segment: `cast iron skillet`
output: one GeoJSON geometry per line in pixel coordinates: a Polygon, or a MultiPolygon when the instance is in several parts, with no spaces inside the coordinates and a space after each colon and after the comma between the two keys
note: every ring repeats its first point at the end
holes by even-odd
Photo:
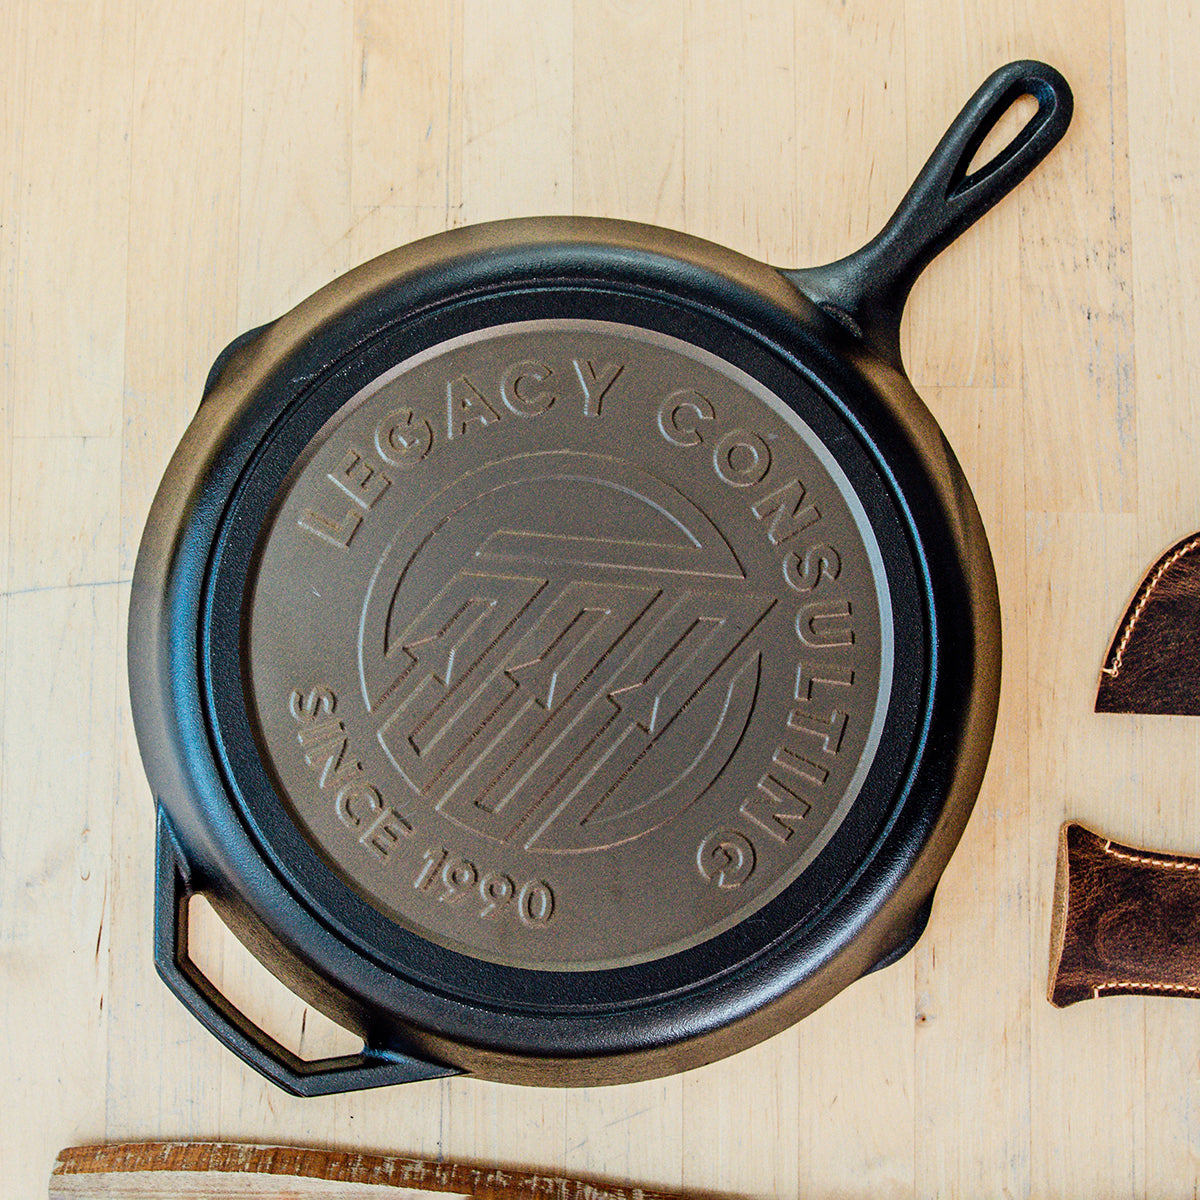
{"type": "Polygon", "coordinates": [[[1022,180],[1066,132],[1073,98],[1059,73],[1037,62],[1016,62],[992,74],[959,115],[885,229],[861,251],[826,267],[784,272],[683,234],[626,222],[565,218],[507,221],[447,232],[368,262],[222,353],[154,502],[134,574],[129,675],[139,743],[159,810],[155,963],[170,988],[228,1048],[285,1089],[310,1095],[469,1071],[498,1080],[589,1085],[651,1077],[714,1060],[771,1035],[912,946],[976,797],[990,747],[998,699],[1000,632],[995,576],[980,516],[951,450],[906,377],[899,356],[900,313],[917,274],[944,247],[1022,180]],[[240,937],[291,988],[365,1039],[360,1055],[304,1062],[257,1028],[206,980],[187,955],[187,901],[205,893],[240,937]],[[1006,149],[969,174],[966,167],[1003,112],[1028,93],[1038,110],[1006,149]]]}

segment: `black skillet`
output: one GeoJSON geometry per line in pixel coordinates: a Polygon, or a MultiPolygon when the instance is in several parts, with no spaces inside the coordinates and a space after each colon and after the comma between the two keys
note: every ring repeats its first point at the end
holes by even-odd
{"type": "Polygon", "coordinates": [[[861,251],[826,267],[784,272],[680,233],[618,221],[562,218],[509,221],[450,231],[370,261],[222,353],[154,503],[134,574],[129,675],[138,738],[158,807],[156,964],[170,988],[232,1050],[285,1089],[310,1095],[465,1072],[531,1084],[597,1084],[651,1077],[717,1059],[775,1033],[913,945],[980,787],[999,700],[1000,628],[995,576],[980,516],[953,454],[905,375],[898,352],[902,305],[923,266],[1026,176],[1065,133],[1073,105],[1066,81],[1047,65],[1018,61],[991,75],[957,118],[885,229],[861,251]],[[365,1039],[360,1055],[304,1062],[252,1024],[205,979],[187,955],[187,900],[205,893],[241,938],[290,987],[365,1039]],[[1007,148],[970,174],[967,165],[1002,114],[1025,94],[1038,110],[1007,148]]]}

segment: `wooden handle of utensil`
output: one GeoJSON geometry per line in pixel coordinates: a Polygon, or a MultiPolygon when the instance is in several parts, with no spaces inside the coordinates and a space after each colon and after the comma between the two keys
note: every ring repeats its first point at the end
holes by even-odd
{"type": "Polygon", "coordinates": [[[146,1200],[176,1200],[180,1197],[304,1197],[360,1195],[367,1186],[382,1187],[381,1197],[401,1193],[408,1200],[423,1193],[493,1200],[683,1200],[682,1196],[631,1187],[619,1187],[556,1176],[326,1149],[205,1142],[142,1142],[71,1147],[60,1152],[50,1179],[49,1200],[140,1197],[146,1200]]]}
{"type": "Polygon", "coordinates": [[[1200,997],[1200,858],[1154,852],[1121,845],[1073,822],[1062,826],[1052,924],[1049,999],[1059,1007],[1094,997],[1124,994],[1200,997]]]}

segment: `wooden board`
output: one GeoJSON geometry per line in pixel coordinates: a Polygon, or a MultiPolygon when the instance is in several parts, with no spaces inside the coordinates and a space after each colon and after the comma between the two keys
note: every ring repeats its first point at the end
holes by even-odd
{"type": "MultiPolygon", "coordinates": [[[[1185,1001],[1119,997],[1055,1011],[1044,998],[1057,828],[1068,815],[1125,843],[1200,852],[1200,721],[1093,714],[1096,673],[1130,593],[1159,552],[1200,526],[1200,352],[1191,326],[1200,294],[1200,139],[1195,122],[1200,11],[1165,0],[1023,0],[1013,5],[916,0],[869,6],[806,0],[731,5],[710,0],[209,0],[12,0],[0,6],[0,1068],[0,1177],[6,1197],[43,1197],[56,1151],[86,1141],[181,1137],[284,1142],[467,1161],[741,1196],[1154,1196],[1192,1192],[1200,1108],[1200,1009],[1185,1001]],[[1005,632],[1004,697],[989,777],[917,951],[760,1048],[682,1077],[609,1089],[542,1092],[464,1079],[306,1102],[280,1094],[217,1045],[161,986],[150,962],[153,811],[130,728],[122,659],[129,579],[148,502],[217,352],[240,330],[276,315],[347,267],[415,237],[480,219],[566,211],[657,222],[716,239],[785,267],[852,251],[881,224],[957,108],[992,66],[1021,55],[1053,61],[1076,87],[1076,120],[1062,147],[1019,191],[933,264],[914,290],[904,332],[905,361],[975,485],[997,558],[1005,632]]],[[[284,992],[200,909],[192,935],[208,971],[262,1022],[311,1055],[346,1038],[284,992]]]]}

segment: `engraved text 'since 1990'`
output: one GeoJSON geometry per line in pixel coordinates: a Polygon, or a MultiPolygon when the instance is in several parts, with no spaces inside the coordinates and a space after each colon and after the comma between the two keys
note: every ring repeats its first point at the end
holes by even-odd
{"type": "Polygon", "coordinates": [[[493,327],[442,343],[386,371],[344,405],[296,463],[264,533],[251,583],[248,697],[261,749],[296,820],[335,871],[389,918],[443,946],[498,964],[577,971],[644,962],[693,946],[738,923],[780,893],[818,855],[855,799],[878,745],[890,690],[894,633],[882,558],[862,507],[830,452],[786,402],[725,361],[671,336],[607,322],[557,319],[493,327]]]}

